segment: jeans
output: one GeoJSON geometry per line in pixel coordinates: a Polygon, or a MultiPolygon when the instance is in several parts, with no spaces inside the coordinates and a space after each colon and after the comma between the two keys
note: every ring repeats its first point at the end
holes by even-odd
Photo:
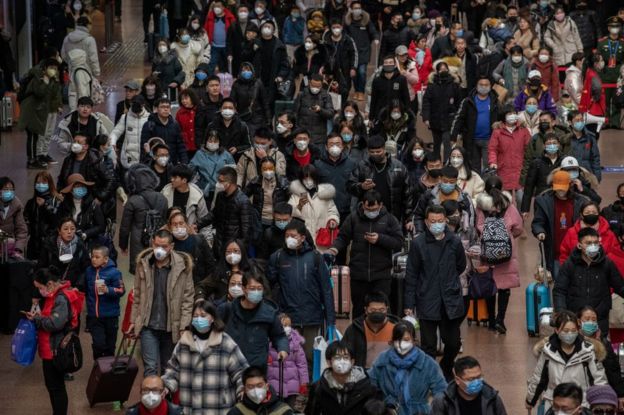
{"type": "Polygon", "coordinates": [[[159,365],[160,367],[160,374],[164,373],[164,369],[173,352],[174,346],[171,333],[163,330],[156,330],[144,327],[141,332],[140,336],[142,351],[142,355],[144,366],[144,377],[152,375],[159,375],[159,365]]]}
{"type": "Polygon", "coordinates": [[[366,78],[367,70],[367,64],[359,64],[356,71],[356,76],[354,79],[354,86],[355,92],[362,93],[366,92],[365,91],[366,78]]]}
{"type": "MultiPolygon", "coordinates": [[[[360,281],[351,279],[350,283],[352,304],[352,320],[364,314],[365,303],[364,299],[367,294],[377,291],[384,292],[390,299],[392,283],[392,281],[389,277],[388,279],[384,279],[372,281],[360,281]]],[[[388,270],[388,276],[390,277],[390,270],[388,270]]]]}
{"type": "Polygon", "coordinates": [[[64,381],[65,374],[57,370],[53,364],[53,360],[43,360],[42,363],[45,386],[49,393],[50,401],[52,405],[53,415],[66,415],[68,411],[68,397],[65,385],[65,379],[64,381]]]}
{"type": "Polygon", "coordinates": [[[89,317],[88,315],[86,324],[90,331],[92,342],[93,356],[94,360],[100,357],[107,356],[114,356],[116,344],[118,328],[118,317],[89,317]]]}
{"type": "Polygon", "coordinates": [[[472,158],[472,166],[473,170],[480,174],[483,170],[487,169],[488,165],[488,151],[489,139],[481,140],[473,139],[472,158]]]}
{"type": "Polygon", "coordinates": [[[150,19],[153,15],[153,20],[154,24],[153,33],[158,34],[160,29],[159,25],[161,9],[154,6],[161,3],[161,0],[143,0],[143,25],[144,37],[146,41],[149,31],[149,27],[150,19]]]}
{"type": "Polygon", "coordinates": [[[209,75],[212,75],[217,67],[219,68],[220,72],[225,72],[228,70],[227,65],[227,55],[225,47],[219,47],[211,46],[211,59],[209,65],[209,75]]]}
{"type": "Polygon", "coordinates": [[[443,131],[435,129],[430,130],[432,133],[434,148],[433,150],[434,154],[440,154],[442,157],[441,150],[442,144],[444,147],[444,151],[443,162],[449,159],[451,151],[450,131],[443,131]]]}
{"type": "Polygon", "coordinates": [[[487,310],[489,317],[489,327],[494,328],[497,323],[504,325],[504,323],[506,312],[509,302],[511,290],[509,289],[499,289],[496,295],[486,299],[487,310]],[[498,297],[498,307],[496,310],[496,301],[498,297]]]}
{"type": "Polygon", "coordinates": [[[450,320],[443,309],[443,315],[441,320],[428,320],[420,319],[420,325],[422,350],[434,359],[436,358],[437,346],[438,339],[437,334],[439,328],[440,337],[444,345],[444,351],[443,356],[440,362],[440,366],[447,381],[453,378],[452,370],[455,359],[458,354],[461,347],[460,326],[463,318],[451,319],[450,320]]]}

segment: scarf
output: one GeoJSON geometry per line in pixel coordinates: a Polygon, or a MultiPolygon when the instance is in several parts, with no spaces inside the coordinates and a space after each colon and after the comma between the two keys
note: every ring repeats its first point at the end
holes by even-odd
{"type": "Polygon", "coordinates": [[[393,348],[389,355],[390,364],[397,368],[397,371],[394,378],[394,384],[396,389],[395,394],[401,403],[400,397],[402,396],[402,403],[407,404],[410,399],[410,391],[408,374],[408,370],[413,367],[416,361],[420,357],[415,347],[406,355],[401,357],[395,349],[393,348]]]}
{"type": "Polygon", "coordinates": [[[167,401],[163,399],[158,407],[156,408],[151,412],[140,403],[139,406],[139,415],[167,415],[168,411],[168,406],[167,401]]]}
{"type": "Polygon", "coordinates": [[[79,238],[75,235],[73,239],[68,243],[65,243],[61,237],[59,235],[57,238],[57,244],[59,251],[59,256],[66,254],[70,254],[73,256],[76,250],[77,243],[79,238]]]}
{"type": "Polygon", "coordinates": [[[527,76],[527,66],[524,60],[517,66],[511,61],[511,57],[504,62],[503,67],[503,77],[505,82],[505,86],[513,96],[515,96],[520,93],[525,83],[527,76]]]}

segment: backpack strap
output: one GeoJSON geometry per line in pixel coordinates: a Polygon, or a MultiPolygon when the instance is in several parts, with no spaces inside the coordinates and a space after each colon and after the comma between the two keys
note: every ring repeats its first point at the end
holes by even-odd
{"type": "Polygon", "coordinates": [[[540,379],[531,402],[530,403],[534,406],[537,402],[540,396],[547,388],[549,381],[549,372],[548,367],[549,361],[547,358],[544,363],[540,379]]]}
{"type": "Polygon", "coordinates": [[[582,363],[584,370],[588,383],[589,386],[593,386],[594,384],[594,378],[589,367],[589,363],[586,359],[586,361],[583,361],[582,363]]]}

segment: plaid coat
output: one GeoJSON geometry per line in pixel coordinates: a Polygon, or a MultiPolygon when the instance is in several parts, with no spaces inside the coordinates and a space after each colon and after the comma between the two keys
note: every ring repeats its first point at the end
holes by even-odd
{"type": "Polygon", "coordinates": [[[223,332],[212,332],[209,337],[207,347],[200,353],[191,331],[185,331],[182,335],[174,350],[173,354],[167,365],[163,380],[167,388],[173,392],[180,390],[180,404],[184,409],[185,414],[225,415],[236,403],[238,394],[243,391],[242,374],[243,370],[249,366],[239,347],[230,336],[223,332]]]}

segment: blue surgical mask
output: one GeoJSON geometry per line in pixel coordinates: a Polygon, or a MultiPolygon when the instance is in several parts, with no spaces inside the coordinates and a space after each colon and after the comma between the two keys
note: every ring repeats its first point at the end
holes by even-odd
{"type": "Polygon", "coordinates": [[[598,244],[589,244],[585,249],[585,253],[588,257],[593,258],[597,256],[600,250],[600,245],[598,244]]]}
{"type": "Polygon", "coordinates": [[[205,317],[193,317],[192,320],[192,326],[200,333],[205,333],[209,331],[210,329],[211,323],[209,319],[205,317]]]}
{"type": "Polygon", "coordinates": [[[446,183],[442,182],[441,184],[440,182],[440,189],[443,194],[448,195],[452,193],[455,189],[456,188],[456,184],[452,183],[446,183]]]}
{"type": "Polygon", "coordinates": [[[547,144],[546,146],[545,144],[545,149],[546,153],[551,154],[556,154],[559,150],[559,146],[556,144],[547,144]]]}
{"type": "Polygon", "coordinates": [[[348,142],[352,141],[353,137],[353,135],[349,133],[342,133],[341,136],[344,142],[348,142]]]}
{"type": "Polygon", "coordinates": [[[483,387],[483,379],[479,378],[468,382],[463,382],[466,386],[466,393],[469,395],[473,396],[478,394],[482,391],[483,387]]]}
{"type": "Polygon", "coordinates": [[[457,30],[456,32],[456,36],[458,37],[462,37],[464,35],[464,31],[460,29],[461,30],[457,30]]]}
{"type": "Polygon", "coordinates": [[[585,123],[582,121],[576,121],[578,122],[574,122],[573,127],[576,131],[583,131],[585,127],[585,123]]]}
{"type": "Polygon", "coordinates": [[[182,44],[187,44],[189,43],[191,39],[190,35],[186,34],[184,36],[183,34],[180,38],[182,44]]]}
{"type": "Polygon", "coordinates": [[[14,199],[15,195],[14,191],[12,190],[2,190],[2,201],[6,203],[8,203],[12,201],[14,199]]]}
{"type": "Polygon", "coordinates": [[[200,72],[202,71],[195,73],[195,78],[200,81],[204,81],[209,76],[204,72],[200,72]]]}
{"type": "Polygon", "coordinates": [[[432,223],[429,227],[430,232],[435,236],[441,235],[445,230],[447,224],[443,223],[432,223]]]}
{"type": "Polygon", "coordinates": [[[532,115],[536,113],[538,109],[538,106],[535,104],[527,104],[525,110],[528,114],[532,115]]]}
{"type": "Polygon", "coordinates": [[[380,212],[379,210],[374,210],[376,211],[364,211],[364,215],[369,219],[375,219],[379,216],[380,212]]]}
{"type": "Polygon", "coordinates": [[[72,193],[75,199],[80,199],[84,198],[87,194],[87,188],[85,187],[75,187],[77,188],[73,188],[72,193]]]}
{"type": "Polygon", "coordinates": [[[275,221],[275,225],[278,229],[282,230],[286,230],[285,229],[289,223],[289,221],[275,221]]]}
{"type": "Polygon", "coordinates": [[[597,322],[593,321],[586,321],[582,322],[581,327],[582,331],[587,335],[591,336],[595,334],[597,331],[599,327],[597,322]]]}
{"type": "Polygon", "coordinates": [[[36,183],[35,186],[35,190],[39,193],[45,193],[49,191],[49,184],[47,183],[36,183]]]}
{"type": "Polygon", "coordinates": [[[577,179],[579,176],[579,171],[577,170],[569,170],[568,172],[570,175],[570,179],[573,180],[577,179]]]}
{"type": "Polygon", "coordinates": [[[245,80],[249,80],[251,79],[253,75],[252,71],[246,70],[242,71],[241,72],[241,78],[245,80]]]}
{"type": "Polygon", "coordinates": [[[251,302],[255,304],[258,304],[261,300],[262,302],[263,295],[263,291],[261,290],[249,290],[247,294],[247,299],[251,302]]]}

